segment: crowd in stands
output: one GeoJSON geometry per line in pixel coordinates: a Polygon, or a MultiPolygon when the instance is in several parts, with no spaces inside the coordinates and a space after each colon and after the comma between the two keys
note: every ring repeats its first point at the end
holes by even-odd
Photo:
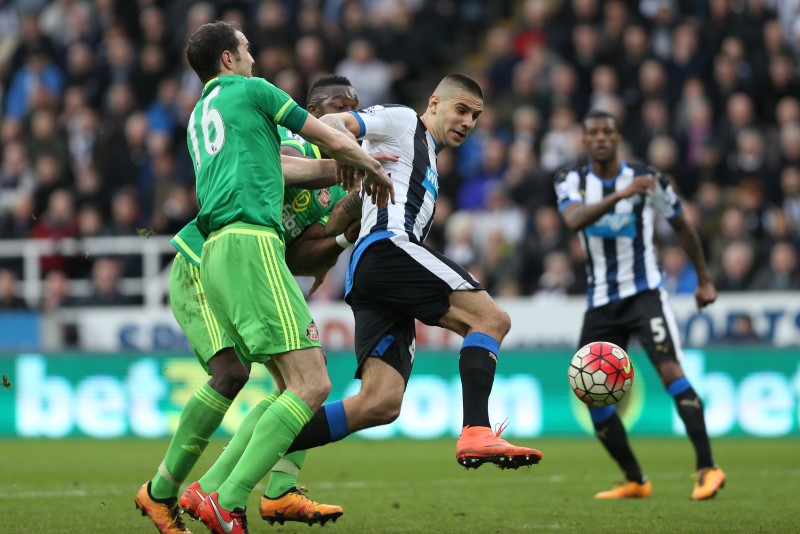
{"type": "MultiPolygon", "coordinates": [[[[440,196],[429,244],[463,264],[497,296],[581,294],[585,289],[584,260],[578,240],[561,224],[551,181],[556,170],[583,162],[581,119],[589,109],[604,109],[618,116],[625,139],[624,158],[653,164],[669,176],[685,200],[685,210],[699,230],[720,291],[800,289],[800,2],[771,0],[175,0],[0,0],[0,239],[52,239],[175,233],[195,215],[194,176],[186,145],[186,123],[203,87],[182,54],[186,39],[199,25],[219,18],[238,22],[252,43],[256,75],[264,77],[304,104],[307,87],[319,76],[332,71],[350,78],[364,106],[389,102],[406,104],[420,111],[439,77],[458,70],[478,78],[486,95],[486,109],[462,149],[438,156],[440,196]]],[[[60,256],[42,259],[42,276],[69,304],[69,279],[93,278],[96,285],[134,274],[137,267],[115,257],[78,261],[60,256]]],[[[691,294],[696,282],[692,268],[666,225],[658,229],[667,290],[691,294]]],[[[0,306],[25,304],[15,299],[15,267],[4,265],[0,275],[0,306]]],[[[342,284],[338,270],[316,298],[340,298],[342,284]]],[[[127,303],[119,294],[113,298],[91,298],[83,304],[127,303]]],[[[46,288],[43,308],[53,307],[46,288]]]]}

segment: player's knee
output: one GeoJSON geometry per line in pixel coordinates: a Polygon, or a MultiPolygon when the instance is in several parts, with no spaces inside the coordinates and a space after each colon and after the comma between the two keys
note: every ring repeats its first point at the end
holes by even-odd
{"type": "Polygon", "coordinates": [[[249,374],[246,367],[240,366],[229,366],[222,371],[213,374],[209,383],[214,390],[229,399],[233,399],[246,384],[249,378],[249,374]]]}
{"type": "Polygon", "coordinates": [[[503,338],[507,335],[510,330],[511,326],[511,319],[509,314],[505,310],[498,308],[497,317],[497,327],[499,334],[499,339],[503,338]]]}
{"type": "Polygon", "coordinates": [[[656,365],[656,368],[661,378],[663,385],[667,386],[675,380],[684,376],[683,370],[677,361],[666,361],[656,365]]]}
{"type": "Polygon", "coordinates": [[[511,320],[509,314],[499,307],[495,306],[485,318],[485,324],[481,327],[477,328],[477,330],[491,336],[499,342],[501,342],[508,333],[511,327],[511,320]]]}
{"type": "Polygon", "coordinates": [[[382,394],[378,394],[364,399],[364,408],[363,412],[368,420],[369,426],[377,426],[391,423],[399,417],[402,404],[402,396],[398,397],[394,395],[382,394]]]}
{"type": "Polygon", "coordinates": [[[331,393],[332,387],[330,380],[326,372],[323,376],[317,376],[314,380],[307,384],[305,393],[309,407],[315,410],[324,402],[331,393]]]}

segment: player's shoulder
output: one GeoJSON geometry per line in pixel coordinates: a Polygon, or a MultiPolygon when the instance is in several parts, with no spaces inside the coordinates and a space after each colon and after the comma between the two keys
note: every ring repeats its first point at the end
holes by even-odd
{"type": "Polygon", "coordinates": [[[383,104],[379,105],[375,105],[359,110],[358,113],[370,115],[375,115],[380,114],[400,116],[417,116],[416,111],[407,106],[399,104],[383,104]]]}
{"type": "Polygon", "coordinates": [[[286,97],[290,96],[267,80],[259,77],[241,77],[241,82],[248,95],[263,95],[267,94],[271,95],[275,95],[279,97],[286,97]]]}
{"type": "Polygon", "coordinates": [[[578,178],[584,178],[589,174],[589,169],[587,165],[572,165],[574,166],[565,167],[557,171],[554,175],[554,183],[557,184],[567,181],[571,176],[575,176],[578,178]]]}

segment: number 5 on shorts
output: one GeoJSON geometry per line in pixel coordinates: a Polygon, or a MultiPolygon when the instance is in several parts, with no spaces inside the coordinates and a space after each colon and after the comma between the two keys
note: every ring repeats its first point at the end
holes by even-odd
{"type": "Polygon", "coordinates": [[[661,343],[665,340],[667,336],[667,332],[664,323],[664,319],[661,317],[656,317],[650,319],[650,325],[653,336],[653,340],[655,344],[661,343]]]}

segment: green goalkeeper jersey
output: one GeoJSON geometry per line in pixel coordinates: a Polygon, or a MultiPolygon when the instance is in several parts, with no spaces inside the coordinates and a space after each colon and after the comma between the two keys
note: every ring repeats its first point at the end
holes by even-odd
{"type": "Polygon", "coordinates": [[[200,209],[197,218],[197,227],[204,236],[234,222],[242,222],[273,228],[282,233],[281,214],[283,203],[284,183],[280,159],[278,125],[299,131],[305,123],[309,112],[300,107],[283,91],[261,78],[248,78],[237,75],[223,75],[208,82],[190,117],[187,132],[187,141],[195,169],[197,197],[200,209]]]}
{"type": "MultiPolygon", "coordinates": [[[[285,187],[282,221],[284,228],[284,240],[287,246],[308,227],[316,222],[326,226],[330,214],[335,204],[347,194],[345,190],[338,185],[317,190],[310,190],[294,187],[285,187]]],[[[319,159],[321,155],[319,148],[286,128],[278,126],[278,130],[281,140],[281,146],[291,146],[300,151],[304,156],[319,159]]]]}

